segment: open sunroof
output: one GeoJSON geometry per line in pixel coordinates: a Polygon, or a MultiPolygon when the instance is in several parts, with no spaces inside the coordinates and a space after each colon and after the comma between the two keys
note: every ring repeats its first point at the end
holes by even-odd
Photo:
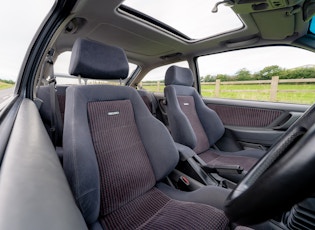
{"type": "Polygon", "coordinates": [[[197,40],[221,34],[242,28],[243,24],[239,18],[230,7],[223,5],[219,5],[218,12],[214,13],[211,12],[217,1],[201,0],[145,0],[147,1],[139,0],[125,0],[121,8],[124,10],[129,9],[129,14],[133,8],[139,17],[139,13],[143,15],[142,19],[146,20],[159,26],[164,27],[184,37],[193,40],[197,40]]]}

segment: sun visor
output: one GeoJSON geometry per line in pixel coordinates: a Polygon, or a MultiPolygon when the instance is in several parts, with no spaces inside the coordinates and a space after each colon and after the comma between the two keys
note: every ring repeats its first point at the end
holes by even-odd
{"type": "Polygon", "coordinates": [[[306,1],[303,6],[303,17],[304,21],[308,21],[311,20],[312,17],[315,16],[315,0],[309,0],[311,1],[306,1]]]}
{"type": "Polygon", "coordinates": [[[288,14],[292,9],[292,7],[288,8],[287,8],[271,11],[265,12],[267,11],[256,13],[252,13],[252,15],[261,33],[261,37],[264,39],[273,40],[281,40],[293,35],[295,31],[295,17],[294,13],[293,15],[288,14]]]}

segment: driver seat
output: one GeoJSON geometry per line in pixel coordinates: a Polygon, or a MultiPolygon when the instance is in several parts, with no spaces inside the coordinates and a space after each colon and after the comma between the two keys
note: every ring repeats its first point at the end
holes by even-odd
{"type": "MultiPolygon", "coordinates": [[[[222,206],[229,191],[215,186],[206,186],[192,192],[183,192],[162,183],[164,179],[175,167],[179,160],[179,154],[166,127],[159,121],[152,116],[136,90],[130,87],[106,85],[85,85],[81,86],[70,86],[67,90],[63,140],[64,146],[64,169],[76,202],[87,224],[90,229],[228,229],[229,222],[223,211],[210,205],[222,206]]],[[[78,39],[73,46],[70,68],[70,74],[87,78],[102,79],[117,79],[126,78],[128,74],[128,63],[124,52],[119,48],[84,39],[78,39]]]]}

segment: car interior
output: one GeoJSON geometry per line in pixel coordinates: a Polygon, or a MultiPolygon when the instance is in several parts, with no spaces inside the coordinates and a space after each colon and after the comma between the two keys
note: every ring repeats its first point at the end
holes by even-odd
{"type": "MultiPolygon", "coordinates": [[[[197,59],[203,56],[252,48],[275,46],[289,46],[315,52],[315,17],[315,2],[311,0],[251,0],[247,1],[237,0],[207,3],[209,14],[233,14],[240,22],[229,21],[230,26],[235,26],[212,35],[190,36],[173,26],[146,12],[146,3],[142,1],[63,0],[56,2],[35,36],[24,60],[14,94],[0,113],[0,156],[1,161],[0,182],[0,229],[234,229],[238,230],[263,229],[315,229],[315,187],[311,181],[314,177],[315,150],[315,105],[311,105],[210,98],[203,97],[200,88],[201,78],[197,59]],[[162,77],[163,92],[152,92],[142,88],[142,81],[150,71],[163,66],[168,66],[162,77]],[[68,72],[66,77],[56,73],[56,64],[64,53],[69,54],[69,63],[64,63],[68,72]],[[177,64],[183,61],[187,63],[187,68],[177,64]],[[73,84],[66,83],[69,79],[79,83],[73,84]]],[[[171,2],[167,10],[176,11],[171,2]]],[[[178,12],[186,17],[188,12],[178,12]]],[[[151,8],[157,4],[152,1],[151,8]]],[[[192,4],[202,4],[198,1],[192,4]]]]}

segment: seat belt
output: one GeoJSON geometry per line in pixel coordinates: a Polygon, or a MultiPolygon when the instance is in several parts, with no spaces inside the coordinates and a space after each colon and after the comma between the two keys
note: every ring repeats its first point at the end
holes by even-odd
{"type": "Polygon", "coordinates": [[[156,116],[156,111],[158,104],[158,102],[155,97],[153,93],[150,93],[152,101],[151,99],[152,103],[151,104],[152,114],[155,118],[156,116]]]}
{"type": "Polygon", "coordinates": [[[48,53],[47,55],[40,74],[40,78],[37,85],[36,90],[38,90],[38,89],[42,83],[43,82],[46,86],[48,83],[49,87],[50,106],[51,108],[50,118],[50,122],[49,135],[54,146],[55,148],[57,144],[61,145],[61,143],[58,143],[59,137],[60,135],[61,137],[62,126],[62,122],[60,110],[56,92],[56,78],[54,74],[53,63],[53,59],[54,51],[52,48],[48,53]],[[48,80],[44,79],[44,78],[45,73],[49,76],[48,80]]]}
{"type": "Polygon", "coordinates": [[[56,146],[57,138],[56,118],[56,102],[57,104],[56,95],[56,79],[54,75],[53,67],[53,63],[52,56],[49,56],[47,59],[46,63],[48,66],[49,73],[49,77],[48,81],[50,92],[50,98],[51,114],[50,118],[51,122],[50,128],[49,130],[50,136],[54,146],[56,146]]]}

